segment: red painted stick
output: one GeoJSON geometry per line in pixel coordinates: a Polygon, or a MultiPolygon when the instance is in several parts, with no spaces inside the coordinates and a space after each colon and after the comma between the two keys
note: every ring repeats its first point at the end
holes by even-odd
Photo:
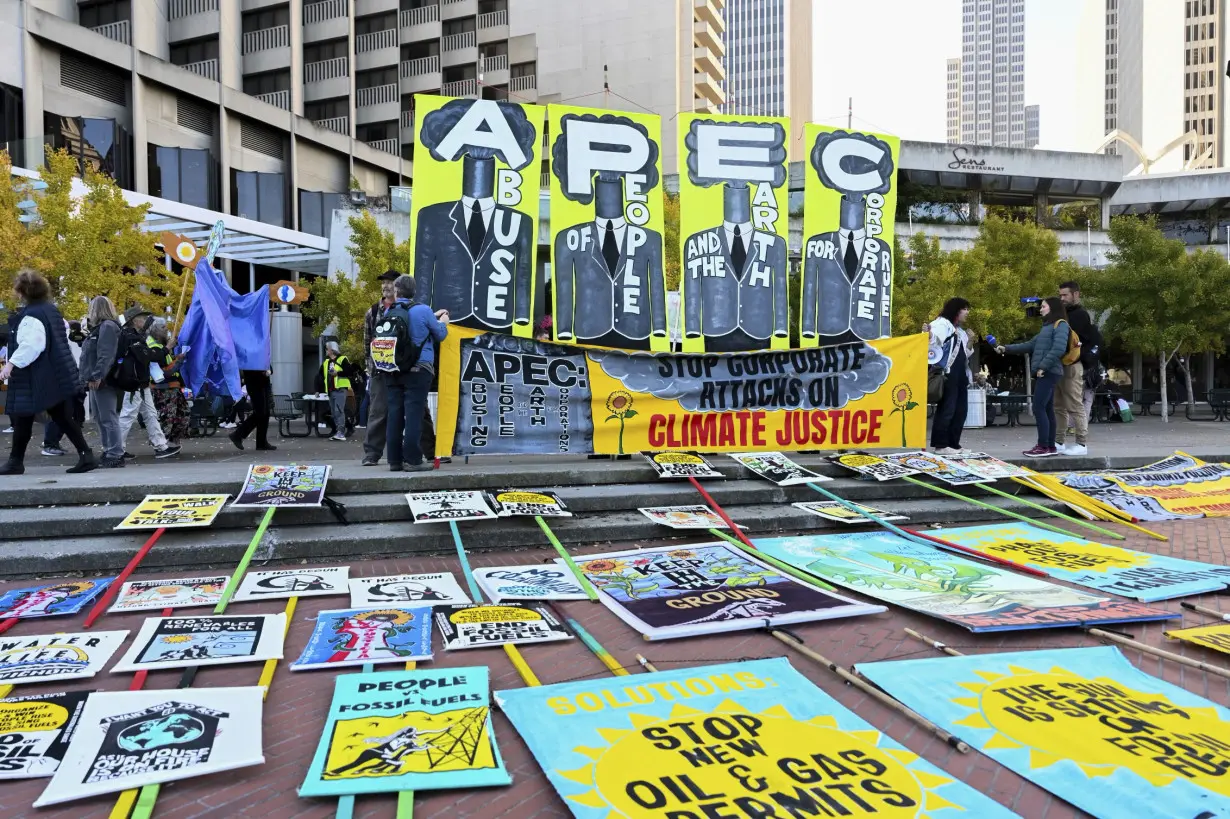
{"type": "Polygon", "coordinates": [[[1006,566],[1023,573],[1045,578],[1050,577],[1046,573],[1023,564],[993,555],[988,554],[960,545],[931,536],[918,531],[902,527],[904,531],[914,536],[933,543],[945,549],[957,551],[968,554],[979,559],[1006,566]]]}
{"type": "Polygon", "coordinates": [[[103,595],[90,611],[84,623],[84,628],[90,628],[95,621],[101,616],[117,596],[122,585],[131,575],[157,541],[166,530],[163,526],[155,530],[149,538],[110,585],[103,595]]]}
{"type": "Polygon", "coordinates": [[[10,618],[0,622],[0,634],[1,634],[9,630],[19,622],[20,618],[10,618]]]}
{"type": "Polygon", "coordinates": [[[695,477],[689,476],[689,480],[709,505],[721,518],[732,531],[734,535],[742,542],[751,549],[756,550],[755,546],[747,537],[739,526],[735,524],[725,511],[700,484],[695,477]]]}

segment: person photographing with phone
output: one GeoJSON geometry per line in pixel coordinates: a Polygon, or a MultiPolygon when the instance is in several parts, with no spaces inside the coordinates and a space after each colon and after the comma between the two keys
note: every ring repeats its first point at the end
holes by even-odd
{"type": "MultiPolygon", "coordinates": [[[[1031,356],[1035,379],[1033,398],[1033,412],[1037,427],[1037,446],[1023,452],[1026,457],[1048,457],[1059,455],[1056,440],[1055,392],[1064,375],[1064,358],[1068,356],[1071,343],[1075,336],[1066,319],[1066,310],[1060,298],[1051,297],[1041,300],[1039,310],[1043,324],[1041,330],[1029,341],[1008,345],[996,345],[997,353],[1026,354],[1031,356]]],[[[1079,355],[1079,340],[1076,344],[1079,355]]]]}

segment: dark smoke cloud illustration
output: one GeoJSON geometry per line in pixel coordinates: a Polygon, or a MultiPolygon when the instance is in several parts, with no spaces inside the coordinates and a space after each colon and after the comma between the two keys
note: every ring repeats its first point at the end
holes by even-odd
{"type": "Polygon", "coordinates": [[[717,177],[701,176],[698,169],[699,160],[698,153],[699,138],[698,131],[700,127],[724,129],[731,134],[722,138],[723,146],[755,149],[759,151],[768,150],[769,156],[765,162],[748,163],[737,160],[724,160],[729,165],[740,165],[753,168],[772,168],[773,177],[770,183],[775,188],[784,185],[788,176],[785,161],[787,156],[785,128],[779,123],[737,122],[718,122],[711,120],[693,120],[685,140],[689,180],[698,187],[708,187],[729,182],[739,183],[743,181],[717,177]],[[738,139],[737,135],[749,128],[771,131],[773,135],[772,140],[766,141],[738,139]]]}
{"type": "Polygon", "coordinates": [[[824,186],[848,196],[857,197],[872,193],[883,194],[889,192],[894,165],[891,151],[887,143],[873,136],[860,133],[839,130],[821,134],[817,139],[810,154],[810,163],[816,171],[824,186]],[[827,146],[834,142],[847,139],[853,139],[875,147],[882,152],[880,161],[875,163],[864,157],[849,155],[842,157],[840,164],[841,169],[848,174],[858,175],[874,172],[883,180],[881,184],[874,188],[862,190],[848,190],[842,185],[838,184],[831,178],[822,161],[827,146]]]}
{"type": "MultiPolygon", "coordinates": [[[[565,114],[561,119],[561,133],[555,137],[552,149],[551,170],[560,181],[563,194],[566,198],[584,205],[591,204],[595,195],[594,186],[590,184],[588,193],[574,194],[568,191],[568,141],[567,136],[569,123],[576,121],[624,125],[633,128],[646,138],[649,150],[644,165],[635,172],[644,175],[647,181],[642,190],[646,192],[656,187],[659,181],[657,166],[659,151],[658,142],[650,136],[647,127],[624,116],[609,114],[598,115],[590,114],[565,114]]],[[[600,181],[620,181],[626,172],[598,170],[595,175],[600,181]]],[[[599,144],[595,147],[609,151],[627,153],[627,146],[620,144],[599,144]]]]}
{"type": "MultiPolygon", "coordinates": [[[[538,140],[536,129],[529,121],[523,108],[518,104],[494,100],[526,160],[514,167],[501,150],[487,146],[467,145],[462,153],[478,159],[496,157],[515,170],[521,170],[536,160],[535,148],[538,140]]],[[[439,154],[437,150],[440,143],[478,100],[456,99],[446,103],[440,108],[426,115],[420,131],[420,141],[437,161],[448,162],[454,161],[459,157],[447,157],[439,154]]],[[[482,101],[487,105],[494,101],[482,101]]]]}

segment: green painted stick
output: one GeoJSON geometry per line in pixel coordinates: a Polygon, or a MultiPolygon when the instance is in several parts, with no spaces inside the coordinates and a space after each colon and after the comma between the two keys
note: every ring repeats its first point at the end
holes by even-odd
{"type": "MultiPolygon", "coordinates": [[[[1125,536],[1093,524],[1088,521],[1053,510],[1025,499],[986,484],[978,484],[985,490],[992,493],[1015,501],[1029,507],[1068,521],[1116,540],[1126,540],[1125,536]]],[[[1055,528],[1035,522],[1034,524],[1050,529],[1055,528]]],[[[1065,531],[1064,534],[1072,534],[1065,531]]]]}
{"type": "Polygon", "coordinates": [[[231,599],[241,582],[253,557],[265,534],[272,520],[277,507],[270,506],[267,510],[252,539],[230,580],[227,584],[222,597],[214,610],[215,615],[224,613],[231,599]]]}
{"type": "Polygon", "coordinates": [[[737,539],[715,528],[708,531],[721,538],[757,559],[765,561],[779,570],[807,583],[832,591],[838,591],[835,587],[814,576],[793,567],[786,563],[759,550],[752,550],[737,539]]]}
{"type": "Polygon", "coordinates": [[[547,538],[572,572],[578,583],[583,589],[591,602],[598,602],[598,597],[595,589],[590,581],[586,578],[565,548],[560,542],[541,515],[536,515],[535,519],[547,538]]]}
{"type": "Polygon", "coordinates": [[[909,476],[904,476],[904,480],[911,483],[988,510],[1000,515],[1016,519],[1041,528],[1067,536],[1071,536],[1071,532],[1055,526],[959,493],[909,476]]]}
{"type": "MultiPolygon", "coordinates": [[[[346,795],[338,797],[337,811],[335,815],[336,819],[353,819],[356,798],[355,795],[346,795]]],[[[362,673],[370,673],[374,671],[374,664],[369,663],[365,663],[362,668],[362,673]]],[[[398,809],[400,813],[401,808],[400,803],[400,793],[398,809]]]]}

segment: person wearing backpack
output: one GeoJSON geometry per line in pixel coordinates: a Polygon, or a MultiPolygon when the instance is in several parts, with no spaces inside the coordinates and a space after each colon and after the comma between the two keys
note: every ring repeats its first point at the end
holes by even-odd
{"type": "Polygon", "coordinates": [[[116,361],[120,339],[120,327],[113,305],[107,297],[100,295],[91,300],[87,314],[88,333],[82,346],[80,365],[80,381],[89,390],[93,416],[99,427],[102,444],[102,458],[98,465],[103,468],[120,468],[124,466],[122,441],[120,437],[119,414],[123,395],[106,380],[116,361]]]}
{"type": "Polygon", "coordinates": [[[367,391],[368,411],[365,421],[364,456],[361,462],[362,466],[376,466],[387,447],[387,400],[384,381],[371,358],[370,353],[376,325],[395,301],[393,285],[400,274],[390,269],[378,277],[381,288],[381,299],[370,308],[365,317],[364,348],[367,353],[366,367],[369,378],[367,391]]]}
{"type": "Polygon", "coordinates": [[[1080,341],[1080,359],[1074,366],[1065,369],[1065,377],[1060,389],[1066,413],[1060,413],[1057,443],[1062,454],[1076,456],[1088,455],[1087,437],[1088,423],[1096,389],[1104,379],[1099,358],[1103,341],[1099,330],[1086,309],[1082,306],[1080,286],[1076,281],[1064,281],[1059,288],[1059,295],[1065,306],[1068,322],[1080,341]],[[1068,425],[1075,429],[1075,444],[1068,446],[1063,445],[1068,425]]]}
{"type": "Polygon", "coordinates": [[[447,336],[448,313],[445,309],[435,312],[427,305],[414,302],[416,280],[403,274],[394,283],[394,302],[377,323],[369,352],[378,378],[383,378],[387,397],[387,432],[386,455],[390,471],[429,471],[434,465],[425,459],[420,443],[422,424],[434,371],[435,345],[447,336]]]}
{"type": "Polygon", "coordinates": [[[1050,297],[1043,300],[1039,309],[1044,324],[1038,334],[1029,341],[995,348],[998,353],[1031,354],[1035,378],[1033,396],[1033,412],[1037,427],[1038,444],[1033,448],[1022,453],[1028,457],[1051,457],[1059,454],[1056,444],[1055,392],[1064,375],[1063,359],[1068,353],[1073,334],[1067,321],[1064,305],[1058,297],[1050,297]]]}
{"type": "Polygon", "coordinates": [[[155,359],[155,353],[149,345],[148,330],[151,314],[137,305],[125,311],[121,327],[118,358],[109,378],[112,384],[124,394],[120,414],[120,430],[121,446],[125,448],[122,457],[126,460],[135,460],[136,456],[126,451],[126,440],[139,414],[144,423],[150,445],[155,449],[155,457],[161,459],[174,456],[181,451],[181,446],[169,444],[161,425],[151,389],[151,366],[155,359]]]}

